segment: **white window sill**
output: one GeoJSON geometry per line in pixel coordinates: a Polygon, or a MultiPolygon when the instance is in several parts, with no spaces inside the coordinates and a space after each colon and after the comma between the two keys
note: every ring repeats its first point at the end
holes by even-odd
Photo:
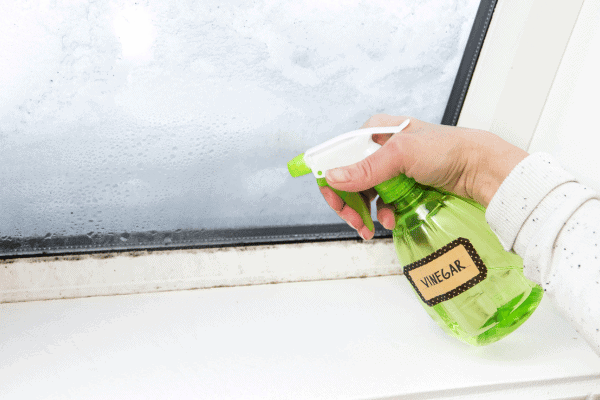
{"type": "Polygon", "coordinates": [[[571,326],[558,315],[547,299],[524,325],[506,339],[486,347],[472,348],[445,335],[422,309],[405,278],[400,274],[391,239],[368,242],[340,242],[148,253],[136,256],[123,254],[108,258],[84,257],[78,260],[23,260],[2,266],[3,300],[19,301],[0,305],[0,399],[41,398],[138,399],[159,398],[273,398],[418,399],[459,397],[469,399],[512,398],[545,399],[584,398],[590,394],[600,394],[600,359],[571,326]],[[114,294],[194,288],[213,288],[120,296],[108,296],[114,294]],[[106,296],[48,301],[22,301],[43,298],[94,296],[100,294],[106,296]],[[12,292],[4,279],[12,275],[12,292]],[[368,279],[339,279],[370,275],[368,279]],[[292,281],[296,283],[261,284],[292,281]]]}
{"type": "Polygon", "coordinates": [[[500,342],[481,348],[469,347],[445,335],[423,310],[403,275],[360,279],[349,279],[193,290],[123,296],[112,296],[0,304],[0,399],[122,399],[249,398],[266,399],[432,399],[449,398],[478,399],[586,399],[588,395],[600,394],[600,359],[546,300],[523,326],[500,342]]]}

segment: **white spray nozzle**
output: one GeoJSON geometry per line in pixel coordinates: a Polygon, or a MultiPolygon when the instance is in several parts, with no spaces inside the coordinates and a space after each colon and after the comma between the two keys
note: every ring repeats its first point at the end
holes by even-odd
{"type": "Polygon", "coordinates": [[[378,150],[381,146],[372,140],[372,134],[393,134],[401,132],[410,122],[409,118],[400,125],[393,127],[378,127],[361,129],[345,133],[333,138],[306,151],[304,155],[304,161],[311,170],[316,178],[324,178],[328,170],[353,164],[358,162],[364,159],[378,150]]]}

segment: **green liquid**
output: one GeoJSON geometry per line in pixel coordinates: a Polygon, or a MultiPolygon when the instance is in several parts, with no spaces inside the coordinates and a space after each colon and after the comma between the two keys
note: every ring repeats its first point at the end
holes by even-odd
{"type": "Polygon", "coordinates": [[[393,232],[396,251],[401,265],[407,265],[426,257],[459,237],[468,238],[487,267],[487,278],[455,297],[431,307],[422,302],[429,315],[449,334],[471,345],[484,345],[497,341],[514,331],[534,312],[543,295],[543,290],[524,276],[522,259],[514,253],[505,251],[485,220],[485,211],[481,206],[471,201],[418,184],[411,192],[392,203],[396,209],[396,226],[393,232]]]}

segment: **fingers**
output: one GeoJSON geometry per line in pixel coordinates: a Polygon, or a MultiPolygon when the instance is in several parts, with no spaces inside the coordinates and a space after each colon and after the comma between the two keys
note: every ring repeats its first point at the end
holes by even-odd
{"type": "Polygon", "coordinates": [[[381,223],[383,227],[389,230],[394,230],[396,223],[395,215],[394,214],[393,207],[385,204],[381,198],[377,198],[377,220],[381,223]]]}
{"type": "MultiPolygon", "coordinates": [[[[385,134],[373,135],[373,140],[382,146],[379,150],[359,163],[346,167],[329,170],[326,177],[329,184],[339,190],[350,192],[360,192],[366,205],[370,210],[370,203],[377,195],[373,187],[382,182],[404,173],[402,161],[401,146],[398,145],[399,140],[389,140],[395,135],[385,134]]],[[[370,240],[375,234],[367,228],[359,214],[345,203],[331,188],[325,186],[320,188],[323,195],[329,205],[337,214],[360,234],[363,239],[370,240]]],[[[379,114],[371,117],[361,128],[396,126],[401,124],[408,118],[403,116],[392,116],[384,114],[379,114]]],[[[385,205],[379,198],[377,203],[378,213],[378,219],[386,229],[393,229],[395,225],[395,216],[391,207],[385,205]]],[[[411,124],[406,129],[421,122],[417,120],[411,120],[411,124]]]]}
{"type": "Polygon", "coordinates": [[[341,212],[344,206],[344,202],[338,195],[334,193],[332,189],[326,186],[320,187],[321,192],[326,201],[333,210],[337,213],[341,212]]]}
{"type": "MultiPolygon", "coordinates": [[[[353,209],[343,202],[341,198],[336,194],[335,194],[331,188],[325,186],[320,188],[321,193],[331,208],[336,212],[338,216],[356,230],[363,239],[368,240],[374,237],[374,232],[368,229],[358,212],[353,209]]],[[[375,190],[370,190],[360,194],[368,208],[370,211],[370,205],[376,194],[375,190]]]]}

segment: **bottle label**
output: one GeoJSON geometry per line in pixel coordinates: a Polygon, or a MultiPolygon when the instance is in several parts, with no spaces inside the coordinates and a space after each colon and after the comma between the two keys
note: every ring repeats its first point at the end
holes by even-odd
{"type": "Polygon", "coordinates": [[[457,296],[485,279],[487,275],[487,268],[468,239],[464,238],[458,238],[426,257],[404,267],[404,273],[421,298],[427,305],[432,306],[457,296]]]}

